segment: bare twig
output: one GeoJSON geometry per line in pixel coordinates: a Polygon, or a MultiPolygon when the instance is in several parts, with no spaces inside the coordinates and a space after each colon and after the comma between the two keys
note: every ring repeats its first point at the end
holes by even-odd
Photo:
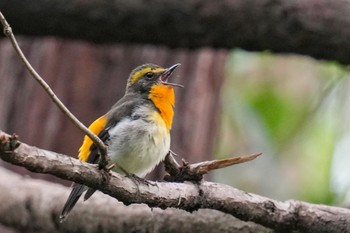
{"type": "Polygon", "coordinates": [[[262,154],[263,153],[257,153],[253,154],[239,157],[235,157],[224,159],[218,160],[214,160],[201,162],[194,164],[190,164],[188,165],[189,169],[196,173],[201,174],[206,174],[211,171],[214,170],[227,167],[230,166],[250,161],[256,158],[262,154]]]}
{"type": "Polygon", "coordinates": [[[204,174],[206,174],[213,170],[223,168],[234,165],[250,161],[261,155],[263,153],[257,153],[249,155],[238,157],[234,157],[225,159],[217,160],[206,161],[193,164],[189,164],[189,163],[183,160],[183,166],[179,165],[170,153],[169,153],[166,158],[164,162],[165,166],[165,170],[170,174],[164,177],[164,180],[171,182],[180,182],[187,181],[200,182],[202,179],[204,174]]]}
{"type": "Polygon", "coordinates": [[[32,76],[43,88],[58,107],[73,123],[76,126],[85,134],[90,137],[93,142],[99,147],[101,155],[100,167],[104,167],[107,163],[107,159],[106,154],[107,150],[105,144],[92,132],[73,115],[58,98],[50,87],[38,73],[34,69],[26,58],[19,46],[10,26],[5,18],[0,11],[0,21],[3,26],[4,30],[4,34],[8,37],[21,60],[32,76]]]}

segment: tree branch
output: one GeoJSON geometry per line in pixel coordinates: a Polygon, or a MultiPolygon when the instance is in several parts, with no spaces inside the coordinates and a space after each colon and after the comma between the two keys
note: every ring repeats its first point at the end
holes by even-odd
{"type": "Polygon", "coordinates": [[[126,233],[139,232],[141,228],[143,232],[163,233],[166,232],[182,232],[184,233],[209,231],[215,233],[229,232],[234,233],[242,232],[242,227],[251,233],[262,232],[270,232],[272,231],[251,222],[243,222],[229,215],[217,211],[209,210],[201,210],[193,213],[189,213],[182,210],[174,209],[162,210],[158,208],[150,209],[145,204],[134,205],[131,207],[126,207],[115,199],[97,192],[86,202],[78,202],[74,210],[66,221],[62,223],[58,223],[58,215],[66,199],[69,192],[68,188],[61,185],[35,179],[25,178],[15,173],[0,167],[0,187],[1,191],[0,200],[0,223],[9,227],[16,229],[20,232],[80,233],[121,232],[126,233]],[[77,223],[83,223],[78,226],[77,223]]]}
{"type": "Polygon", "coordinates": [[[239,47],[247,50],[305,54],[320,59],[336,60],[345,64],[350,64],[350,46],[348,42],[350,37],[350,2],[346,0],[331,1],[327,0],[299,0],[295,1],[285,0],[225,0],[219,1],[203,0],[199,1],[193,0],[182,1],[180,5],[177,0],[133,0],[87,0],[83,1],[75,0],[13,0],[9,1],[0,1],[0,8],[6,15],[18,33],[25,35],[45,36],[49,35],[88,40],[96,42],[116,42],[152,44],[192,48],[202,47],[231,48],[239,47]]]}
{"type": "Polygon", "coordinates": [[[85,134],[97,145],[100,150],[101,155],[100,160],[100,168],[104,168],[107,164],[107,149],[105,145],[99,137],[92,132],[74,116],[55,94],[48,84],[45,81],[34,69],[26,58],[19,46],[10,26],[1,12],[0,13],[0,21],[4,29],[4,34],[8,37],[12,44],[16,52],[27,69],[30,73],[33,78],[39,83],[49,96],[59,109],[70,119],[73,124],[85,134]]]}
{"type": "Polygon", "coordinates": [[[138,203],[144,203],[151,207],[158,207],[163,209],[171,207],[190,211],[206,208],[217,210],[231,215],[245,221],[251,221],[273,229],[279,231],[319,232],[347,232],[350,227],[350,210],[341,208],[322,205],[311,204],[299,201],[292,200],[281,202],[254,194],[244,192],[226,185],[209,182],[203,182],[198,185],[189,183],[159,183],[155,186],[140,185],[138,190],[133,181],[126,177],[113,173],[107,178],[106,174],[91,164],[85,163],[69,157],[52,152],[29,146],[23,143],[14,151],[8,150],[12,146],[5,146],[13,141],[9,135],[0,132],[0,157],[6,161],[24,167],[33,172],[48,173],[64,179],[70,180],[79,183],[83,183],[116,198],[125,204],[138,203]]]}

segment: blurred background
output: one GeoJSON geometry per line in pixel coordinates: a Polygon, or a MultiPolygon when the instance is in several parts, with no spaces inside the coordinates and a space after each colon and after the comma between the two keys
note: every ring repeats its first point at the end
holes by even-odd
{"type": "MultiPolygon", "coordinates": [[[[239,189],[280,200],[297,199],[310,202],[346,206],[350,205],[350,122],[348,117],[350,109],[350,88],[348,68],[334,61],[322,61],[306,56],[290,55],[289,51],[279,55],[258,48],[261,52],[249,52],[235,47],[245,47],[239,34],[230,49],[223,41],[223,46],[202,44],[191,47],[185,36],[178,39],[180,46],[172,41],[167,46],[161,43],[157,46],[164,33],[152,34],[150,38],[148,28],[136,38],[148,35],[144,42],[119,39],[111,43],[110,34],[106,33],[107,43],[96,43],[99,39],[84,39],[65,34],[56,37],[54,24],[59,21],[47,23],[49,31],[34,36],[36,28],[25,26],[50,15],[39,15],[31,13],[30,21],[23,20],[13,26],[15,33],[17,29],[25,35],[18,36],[19,44],[34,67],[44,78],[70,110],[86,125],[107,111],[124,94],[126,81],[131,70],[137,66],[149,62],[164,66],[182,63],[173,78],[174,82],[183,84],[186,88],[176,90],[177,99],[172,137],[172,149],[182,158],[192,162],[246,155],[262,151],[262,156],[253,161],[216,171],[208,175],[206,179],[234,186],[239,189]]],[[[1,37],[0,44],[0,129],[8,133],[17,133],[22,141],[29,144],[75,157],[83,136],[57,108],[24,68],[7,39],[1,37]]],[[[0,161],[1,165],[23,174],[69,185],[70,183],[51,176],[30,173],[23,169],[0,161]]],[[[16,23],[18,16],[28,19],[22,10],[28,8],[15,8],[22,11],[11,11],[8,6],[8,21],[16,23]]],[[[86,18],[74,18],[73,9],[63,9],[73,22],[83,22],[86,18]]],[[[160,179],[163,173],[161,166],[148,178],[160,179]]],[[[74,25],[67,25],[67,29],[75,30],[74,25]]],[[[298,27],[294,24],[293,31],[298,31],[298,27]]],[[[35,11],[34,7],[27,9],[35,11]]]]}
{"type": "Polygon", "coordinates": [[[279,199],[298,199],[316,203],[322,203],[346,206],[350,203],[350,189],[349,152],[350,148],[349,133],[349,73],[345,67],[334,62],[321,62],[308,57],[291,55],[277,56],[267,52],[261,53],[252,53],[241,50],[233,50],[230,54],[226,64],[225,83],[221,95],[220,132],[216,141],[214,153],[217,158],[222,158],[228,155],[243,154],[254,151],[264,152],[262,156],[252,162],[217,171],[213,176],[214,181],[227,183],[244,190],[261,194],[279,199]]]}

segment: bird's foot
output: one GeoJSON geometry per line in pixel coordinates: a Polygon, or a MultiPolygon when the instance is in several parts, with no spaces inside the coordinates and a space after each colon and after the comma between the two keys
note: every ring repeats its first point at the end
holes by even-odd
{"type": "Polygon", "coordinates": [[[141,184],[149,186],[150,185],[154,186],[157,184],[155,184],[150,181],[140,177],[134,174],[131,174],[130,173],[126,174],[127,177],[131,179],[136,186],[137,188],[138,193],[140,193],[140,189],[139,185],[141,184]]]}
{"type": "Polygon", "coordinates": [[[134,174],[132,174],[128,177],[134,180],[134,182],[138,182],[138,184],[144,184],[148,186],[150,185],[153,186],[157,186],[157,184],[153,182],[146,179],[140,177],[134,174]]]}

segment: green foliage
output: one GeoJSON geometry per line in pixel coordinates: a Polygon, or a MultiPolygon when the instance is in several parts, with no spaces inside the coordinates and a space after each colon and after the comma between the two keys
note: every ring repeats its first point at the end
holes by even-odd
{"type": "Polygon", "coordinates": [[[303,135],[300,135],[300,144],[305,156],[298,158],[300,165],[300,186],[298,191],[300,197],[309,201],[316,203],[322,203],[331,204],[334,199],[333,193],[330,189],[330,167],[332,160],[332,156],[336,139],[335,126],[330,119],[326,122],[324,116],[318,116],[315,122],[306,129],[303,135]]]}
{"type": "Polygon", "coordinates": [[[309,58],[293,56],[275,56],[269,53],[250,53],[238,50],[233,52],[227,66],[227,80],[222,96],[223,103],[221,136],[218,140],[217,153],[220,157],[230,154],[242,155],[257,152],[263,152],[263,156],[256,161],[220,171],[214,174],[214,178],[221,182],[225,182],[245,190],[280,199],[294,198],[317,203],[333,203],[335,198],[334,192],[331,188],[331,176],[336,170],[331,170],[334,150],[339,138],[344,131],[344,121],[348,120],[345,115],[340,117],[344,105],[343,100],[346,95],[350,100],[350,94],[346,85],[348,73],[344,67],[334,62],[319,62],[309,58]]]}
{"type": "Polygon", "coordinates": [[[291,132],[296,128],[302,117],[305,110],[305,105],[296,101],[289,97],[279,93],[269,84],[265,86],[260,89],[253,91],[246,91],[246,100],[248,103],[263,122],[265,130],[267,131],[268,135],[273,141],[273,145],[282,145],[291,132]]]}

